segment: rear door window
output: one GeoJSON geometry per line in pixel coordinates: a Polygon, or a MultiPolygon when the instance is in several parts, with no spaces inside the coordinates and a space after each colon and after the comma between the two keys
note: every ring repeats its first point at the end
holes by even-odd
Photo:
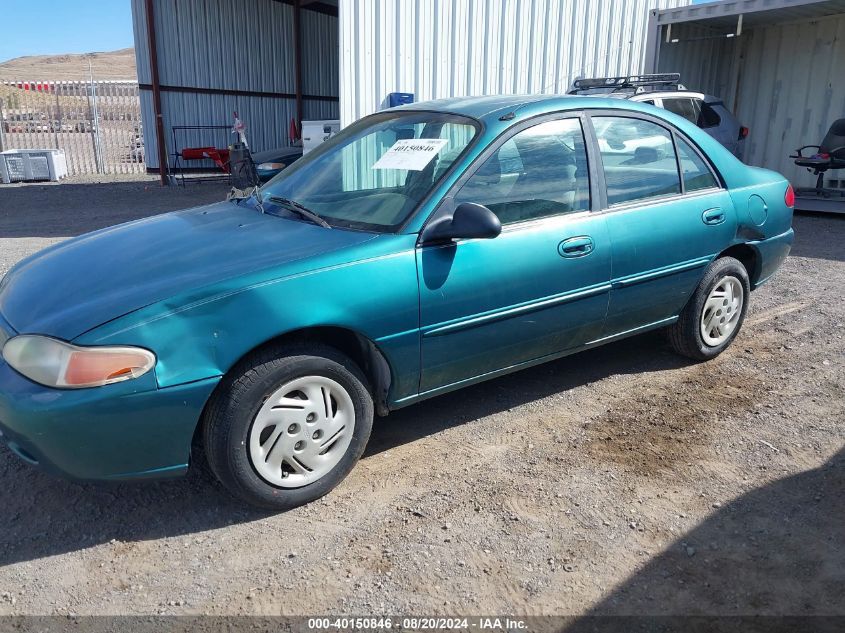
{"type": "Polygon", "coordinates": [[[593,116],[592,120],[595,130],[605,177],[608,205],[618,205],[633,201],[664,197],[681,193],[681,188],[672,136],[666,128],[649,121],[633,118],[606,116],[593,116]]]}

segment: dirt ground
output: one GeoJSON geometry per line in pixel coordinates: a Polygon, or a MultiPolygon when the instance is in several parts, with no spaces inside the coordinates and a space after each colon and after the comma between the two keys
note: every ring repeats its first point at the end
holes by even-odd
{"type": "MultiPolygon", "coordinates": [[[[796,242],[792,256],[772,282],[754,293],[744,329],[728,352],[710,363],[695,364],[674,355],[659,334],[646,335],[580,354],[414,406],[377,421],[369,450],[348,479],[325,499],[285,514],[266,515],[239,505],[200,469],[181,480],[155,484],[99,486],[69,483],[38,472],[0,448],[0,614],[521,614],[845,614],[845,216],[796,216],[796,242]]],[[[148,182],[0,188],[0,274],[20,258],[59,239],[131,218],[219,199],[224,188],[208,185],[165,189],[148,182]]]]}

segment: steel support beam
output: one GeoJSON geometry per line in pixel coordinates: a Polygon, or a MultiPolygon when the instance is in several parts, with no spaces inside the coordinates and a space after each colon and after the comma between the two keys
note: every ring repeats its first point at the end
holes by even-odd
{"type": "Polygon", "coordinates": [[[161,101],[161,94],[158,63],[153,0],[145,0],[148,41],[155,120],[155,128],[158,150],[160,182],[162,186],[167,185],[167,157],[161,101]]]}
{"type": "Polygon", "coordinates": [[[294,0],[294,52],[295,74],[296,123],[297,129],[301,136],[303,113],[302,67],[302,44],[301,21],[301,14],[302,0],[294,0]]]}

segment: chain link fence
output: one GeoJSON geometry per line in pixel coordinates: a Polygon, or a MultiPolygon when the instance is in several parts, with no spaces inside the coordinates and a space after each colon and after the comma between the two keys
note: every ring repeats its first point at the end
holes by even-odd
{"type": "Polygon", "coordinates": [[[0,81],[0,151],[15,149],[64,149],[69,175],[98,174],[128,174],[145,172],[143,137],[138,83],[134,81],[5,81],[0,81]]]}

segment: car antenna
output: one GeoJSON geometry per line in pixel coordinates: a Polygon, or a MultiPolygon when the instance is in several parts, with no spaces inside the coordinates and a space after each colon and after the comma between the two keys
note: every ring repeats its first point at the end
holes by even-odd
{"type": "Polygon", "coordinates": [[[514,119],[518,110],[529,104],[537,101],[537,99],[534,100],[524,101],[518,105],[511,111],[504,114],[499,117],[498,121],[509,121],[514,119]]]}

